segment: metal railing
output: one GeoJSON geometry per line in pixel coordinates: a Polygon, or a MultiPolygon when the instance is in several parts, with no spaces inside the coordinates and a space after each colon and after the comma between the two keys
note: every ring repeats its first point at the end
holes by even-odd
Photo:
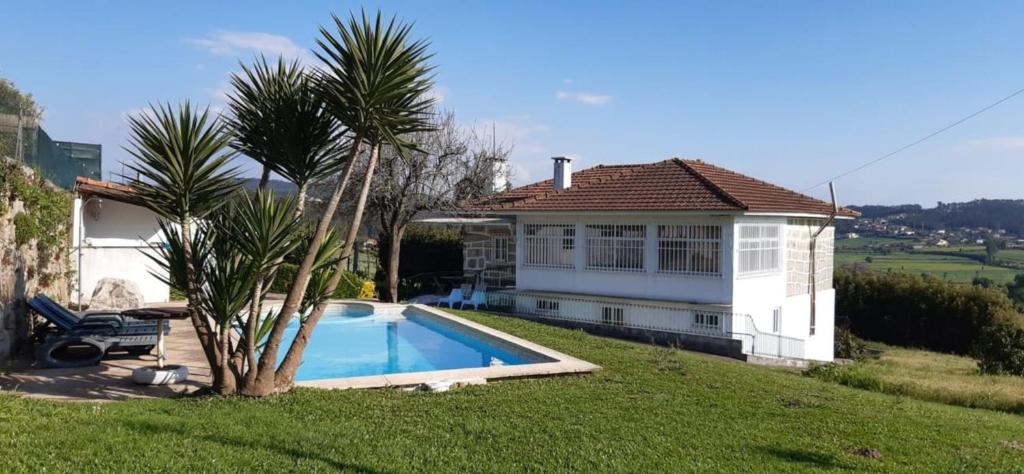
{"type": "Polygon", "coordinates": [[[519,315],[617,327],[741,340],[743,353],[761,356],[803,359],[805,352],[803,340],[759,331],[750,315],[719,310],[713,307],[703,308],[699,306],[581,295],[509,290],[500,290],[487,292],[488,309],[519,315]]]}

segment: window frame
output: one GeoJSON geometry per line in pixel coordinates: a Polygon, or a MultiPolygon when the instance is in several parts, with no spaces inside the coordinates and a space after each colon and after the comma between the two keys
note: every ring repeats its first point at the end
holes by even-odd
{"type": "Polygon", "coordinates": [[[496,263],[507,263],[509,260],[509,244],[510,240],[508,236],[504,235],[496,235],[491,237],[492,251],[492,261],[496,263]]]}
{"type": "Polygon", "coordinates": [[[563,270],[568,269],[575,269],[575,224],[563,223],[524,223],[522,229],[523,249],[522,263],[523,267],[529,268],[563,270]],[[545,234],[544,230],[551,230],[545,234]],[[534,255],[539,251],[541,255],[534,255]]]}
{"type": "Polygon", "coordinates": [[[783,225],[779,223],[742,223],[737,225],[737,230],[735,238],[737,259],[736,268],[737,277],[742,278],[777,274],[783,270],[784,246],[783,225]],[[754,252],[753,260],[759,264],[757,268],[744,270],[744,265],[747,260],[746,254],[754,252]],[[744,236],[745,230],[757,229],[757,236],[744,236]],[[764,266],[767,254],[767,261],[774,261],[774,266],[764,266]],[[774,233],[774,235],[765,235],[766,230],[768,234],[774,233]],[[752,248],[743,248],[747,246],[752,248]]]}
{"type": "Polygon", "coordinates": [[[583,269],[590,271],[634,273],[646,273],[646,254],[647,228],[646,224],[589,223],[584,225],[584,256],[583,269]],[[600,260],[606,259],[610,252],[611,258],[611,265],[600,264],[600,260]],[[627,263],[632,262],[632,266],[627,263]]]}
{"type": "Polygon", "coordinates": [[[719,278],[724,276],[722,269],[724,260],[723,229],[722,224],[701,224],[656,224],[657,265],[656,273],[667,275],[676,275],[696,277],[719,278]],[[693,257],[700,258],[701,254],[714,257],[710,266],[712,270],[703,270],[697,269],[700,265],[694,263],[693,257]],[[667,263],[677,259],[681,259],[682,269],[665,268],[667,263]]]}

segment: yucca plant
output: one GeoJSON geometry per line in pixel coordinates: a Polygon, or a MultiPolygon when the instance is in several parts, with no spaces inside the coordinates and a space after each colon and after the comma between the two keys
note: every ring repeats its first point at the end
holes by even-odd
{"type": "MultiPolygon", "coordinates": [[[[385,141],[401,146],[401,135],[425,128],[432,101],[426,94],[433,87],[426,41],[410,41],[411,25],[399,23],[395,18],[385,22],[379,11],[372,21],[363,13],[358,17],[353,14],[346,23],[336,16],[332,16],[336,33],[322,26],[316,55],[324,65],[316,72],[318,93],[329,111],[349,132],[352,139],[346,168],[325,206],[325,211],[311,239],[310,249],[319,249],[327,234],[333,215],[355,169],[356,160],[365,144],[370,144],[370,151],[362,188],[342,251],[334,270],[323,289],[328,296],[337,287],[360,226],[371,179],[379,154],[380,143],[385,141]]],[[[272,329],[261,357],[257,383],[263,393],[291,388],[307,341],[326,306],[322,301],[315,306],[302,323],[281,364],[275,368],[280,342],[288,322],[280,317],[272,329]]],[[[313,251],[307,251],[296,272],[296,279],[282,307],[283,314],[293,314],[303,306],[317,257],[313,251]]]]}
{"type": "MultiPolygon", "coordinates": [[[[129,167],[137,177],[130,183],[143,204],[164,219],[176,225],[164,227],[172,233],[180,232],[181,255],[179,261],[181,273],[175,276],[188,298],[191,320],[211,368],[216,367],[222,359],[215,331],[209,319],[201,315],[196,306],[200,289],[192,246],[192,225],[218,208],[237,188],[237,172],[228,165],[234,153],[227,149],[230,138],[223,123],[209,114],[209,109],[199,110],[186,101],[175,109],[169,105],[151,106],[149,111],[129,117],[129,145],[124,149],[136,159],[129,167]]],[[[214,373],[214,389],[227,392],[234,391],[233,379],[225,379],[214,373]]]]}

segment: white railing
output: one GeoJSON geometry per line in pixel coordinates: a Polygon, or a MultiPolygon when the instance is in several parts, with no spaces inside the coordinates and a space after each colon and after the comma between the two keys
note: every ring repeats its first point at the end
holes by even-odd
{"type": "Polygon", "coordinates": [[[724,311],[711,307],[703,308],[699,306],[591,296],[508,290],[488,291],[487,297],[489,309],[520,315],[608,326],[741,340],[743,353],[764,356],[803,359],[804,355],[804,340],[763,332],[757,329],[750,315],[724,311]]]}

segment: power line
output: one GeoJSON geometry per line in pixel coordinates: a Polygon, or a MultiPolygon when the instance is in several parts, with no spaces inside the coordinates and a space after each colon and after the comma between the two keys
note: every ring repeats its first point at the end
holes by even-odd
{"type": "Polygon", "coordinates": [[[854,168],[825,180],[813,186],[804,189],[800,192],[806,192],[826,184],[842,177],[849,175],[886,159],[930,139],[970,120],[977,116],[982,114],[1023,93],[1024,93],[1024,87],[950,124],[884,155],[862,164],[854,168]]]}

